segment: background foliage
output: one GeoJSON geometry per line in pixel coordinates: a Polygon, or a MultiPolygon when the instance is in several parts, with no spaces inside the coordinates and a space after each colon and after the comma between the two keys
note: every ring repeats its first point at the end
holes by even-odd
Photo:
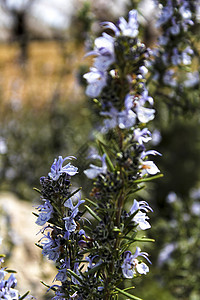
{"type": "MultiPolygon", "coordinates": [[[[50,164],[57,155],[75,155],[78,159],[76,164],[79,168],[81,176],[79,185],[84,186],[85,178],[82,172],[86,165],[88,142],[94,138],[90,136],[90,130],[98,121],[93,116],[88,102],[79,83],[84,86],[84,81],[80,81],[81,76],[87,69],[87,60],[82,60],[85,44],[89,48],[92,41],[88,39],[88,35],[91,31],[91,25],[99,20],[109,18],[100,13],[95,15],[96,11],[86,2],[72,19],[71,36],[67,33],[64,39],[57,39],[53,41],[30,42],[28,59],[24,62],[19,61],[19,47],[17,43],[0,45],[0,185],[1,191],[8,190],[14,192],[21,198],[31,201],[37,197],[31,188],[38,185],[40,176],[48,172],[50,164]],[[80,28],[84,28],[83,33],[80,28]]],[[[199,284],[199,269],[200,263],[199,250],[200,208],[200,195],[192,193],[200,188],[200,113],[199,84],[194,88],[180,91],[175,100],[162,96],[170,93],[169,87],[162,88],[162,93],[157,93],[155,85],[149,86],[154,97],[157,113],[152,129],[159,130],[161,139],[156,142],[155,149],[163,154],[156,163],[165,177],[148,185],[148,193],[142,194],[155,210],[152,216],[150,236],[156,239],[155,243],[147,247],[147,251],[152,254],[151,259],[153,263],[150,274],[136,281],[137,294],[147,300],[157,299],[164,300],[180,299],[185,300],[198,300],[200,295],[199,284]],[[165,253],[165,259],[161,259],[165,253]]],[[[155,43],[155,31],[148,32],[150,19],[141,25],[141,36],[149,46],[155,43]]],[[[194,28],[193,35],[197,54],[199,51],[198,28],[194,28]]],[[[136,6],[138,1],[130,1],[127,6],[127,10],[136,6]]],[[[197,70],[199,62],[196,57],[194,65],[197,70]]],[[[109,15],[110,20],[114,20],[115,16],[109,15]]]]}

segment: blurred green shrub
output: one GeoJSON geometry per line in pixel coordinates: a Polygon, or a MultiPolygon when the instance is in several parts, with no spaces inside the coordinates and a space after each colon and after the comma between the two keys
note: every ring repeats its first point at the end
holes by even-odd
{"type": "Polygon", "coordinates": [[[2,149],[0,157],[0,188],[9,190],[19,195],[20,197],[31,200],[36,196],[32,189],[34,186],[38,186],[40,177],[44,174],[48,172],[52,162],[57,155],[82,155],[81,160],[79,158],[79,163],[84,164],[83,157],[88,155],[83,151],[87,151],[87,143],[89,131],[91,125],[88,110],[85,103],[80,101],[75,102],[69,101],[61,101],[55,98],[51,103],[47,103],[38,109],[26,105],[20,108],[16,111],[10,106],[5,109],[0,118],[0,135],[2,143],[2,149]]]}

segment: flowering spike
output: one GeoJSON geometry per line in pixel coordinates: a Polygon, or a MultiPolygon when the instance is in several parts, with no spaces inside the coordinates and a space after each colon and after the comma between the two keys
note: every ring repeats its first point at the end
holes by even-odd
{"type": "Polygon", "coordinates": [[[61,174],[67,174],[71,176],[74,176],[77,172],[78,168],[77,168],[73,166],[69,163],[63,167],[63,162],[66,160],[75,158],[76,157],[72,156],[65,157],[63,160],[62,156],[59,156],[59,158],[54,160],[54,162],[51,167],[51,172],[48,174],[50,178],[54,180],[58,180],[61,174]]]}

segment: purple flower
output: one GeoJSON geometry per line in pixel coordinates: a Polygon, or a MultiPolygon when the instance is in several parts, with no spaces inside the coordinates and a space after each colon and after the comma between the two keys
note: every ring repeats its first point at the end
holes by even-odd
{"type": "Polygon", "coordinates": [[[48,232],[46,236],[45,233],[41,240],[43,240],[42,244],[43,248],[42,253],[43,255],[48,257],[49,261],[50,260],[56,261],[59,257],[60,253],[59,248],[60,250],[60,242],[58,238],[56,240],[51,238],[50,232],[48,232]]]}
{"type": "Polygon", "coordinates": [[[107,81],[107,74],[105,71],[101,71],[96,68],[90,68],[90,72],[87,73],[82,76],[87,80],[88,84],[87,88],[86,89],[86,95],[92,98],[99,96],[104,86],[105,88],[107,81]]]}
{"type": "Polygon", "coordinates": [[[153,161],[142,160],[146,157],[150,155],[162,155],[162,154],[155,150],[150,150],[146,151],[144,150],[141,154],[140,164],[140,168],[142,171],[142,175],[148,174],[153,175],[158,174],[156,173],[160,172],[160,171],[156,165],[155,165],[153,161]]]}
{"type": "Polygon", "coordinates": [[[103,25],[105,29],[111,29],[115,34],[115,36],[119,36],[120,34],[126,36],[132,37],[133,38],[137,36],[138,34],[138,28],[137,15],[137,11],[135,10],[131,10],[129,13],[128,19],[128,23],[123,17],[120,17],[118,23],[118,27],[116,26],[111,22],[103,22],[102,25],[103,25]]]}
{"type": "Polygon", "coordinates": [[[200,80],[199,79],[199,72],[197,71],[192,72],[194,73],[188,73],[187,76],[186,80],[183,83],[183,84],[186,88],[190,88],[193,87],[198,84],[200,80]]]}
{"type": "Polygon", "coordinates": [[[138,34],[138,28],[137,15],[137,11],[135,10],[131,10],[129,13],[128,18],[128,22],[122,17],[119,18],[119,23],[118,25],[121,31],[122,35],[128,36],[133,38],[137,36],[138,34]]]}
{"type": "Polygon", "coordinates": [[[170,260],[171,255],[176,248],[177,248],[177,244],[175,243],[168,243],[170,244],[166,244],[162,250],[160,252],[158,258],[158,265],[161,266],[166,262],[170,260]]]}
{"type": "Polygon", "coordinates": [[[170,19],[173,15],[174,11],[173,7],[172,2],[171,0],[168,0],[166,6],[162,8],[162,10],[159,18],[157,22],[157,26],[160,26],[164,24],[170,20],[170,19]]]}
{"type": "Polygon", "coordinates": [[[142,171],[143,176],[145,174],[147,174],[154,175],[158,173],[159,171],[160,173],[160,171],[153,161],[141,161],[141,167],[140,167],[142,171]]]}
{"type": "Polygon", "coordinates": [[[69,210],[68,212],[69,216],[67,216],[64,218],[63,219],[65,222],[65,228],[67,232],[67,234],[68,238],[70,234],[75,231],[77,226],[75,220],[74,220],[77,215],[79,211],[79,209],[78,209],[81,204],[85,202],[85,200],[81,200],[80,194],[79,193],[79,198],[77,195],[78,201],[78,203],[74,206],[71,198],[68,199],[64,204],[64,206],[68,208],[69,210]]]}
{"type": "Polygon", "coordinates": [[[64,161],[67,160],[76,159],[74,158],[76,157],[72,156],[65,157],[63,160],[62,156],[59,156],[59,158],[54,160],[54,162],[51,167],[51,172],[48,174],[50,178],[54,180],[58,180],[61,174],[65,173],[71,176],[75,175],[77,172],[78,168],[75,167],[69,163],[63,167],[63,165],[62,167],[64,161]]]}
{"type": "Polygon", "coordinates": [[[149,217],[145,214],[147,213],[145,212],[152,211],[152,209],[148,204],[147,202],[143,201],[138,202],[137,200],[134,200],[134,202],[130,210],[130,215],[131,215],[136,212],[137,212],[133,218],[133,221],[137,223],[139,227],[143,230],[149,229],[151,226],[148,222],[149,217]],[[144,212],[140,211],[143,210],[144,212]]]}
{"type": "Polygon", "coordinates": [[[190,48],[189,46],[185,48],[182,53],[182,62],[184,65],[188,65],[191,64],[191,57],[193,54],[194,53],[192,49],[191,50],[191,46],[190,48]]]}
{"type": "Polygon", "coordinates": [[[131,128],[135,123],[136,119],[136,115],[131,109],[127,108],[126,109],[119,112],[116,108],[112,107],[109,112],[103,112],[99,113],[103,116],[105,116],[109,117],[104,120],[104,126],[103,131],[107,132],[110,129],[112,129],[116,127],[117,126],[122,129],[131,128]]]}
{"type": "Polygon", "coordinates": [[[149,259],[148,258],[148,254],[145,252],[141,252],[141,249],[138,247],[136,247],[136,251],[133,255],[130,251],[126,251],[125,253],[125,257],[123,263],[121,267],[122,268],[122,272],[125,278],[133,278],[136,273],[136,271],[140,274],[146,274],[148,271],[149,273],[149,268],[146,264],[142,262],[140,263],[137,259],[138,256],[142,256],[143,257],[150,263],[151,263],[149,259]]]}
{"type": "Polygon", "coordinates": [[[138,105],[136,109],[137,116],[139,121],[142,123],[147,123],[152,120],[154,119],[155,109],[152,109],[148,108],[138,105]]]}
{"type": "Polygon", "coordinates": [[[140,201],[134,200],[134,202],[130,210],[130,214],[132,214],[136,211],[140,209],[140,210],[142,209],[147,212],[149,211],[153,211],[151,207],[150,207],[146,201],[140,201]]]}
{"type": "Polygon", "coordinates": [[[4,268],[1,268],[0,271],[0,299],[17,299],[15,300],[19,299],[19,294],[18,290],[15,289],[16,285],[17,285],[17,281],[13,273],[12,273],[6,281],[4,278],[7,273],[8,272],[4,271],[4,268]]]}
{"type": "Polygon", "coordinates": [[[171,21],[172,21],[172,24],[173,26],[169,28],[169,32],[170,31],[172,35],[178,35],[180,32],[180,25],[176,23],[174,16],[171,21]]]}
{"type": "Polygon", "coordinates": [[[171,59],[173,64],[174,65],[178,65],[182,64],[187,65],[191,64],[191,56],[193,55],[193,51],[189,46],[187,47],[182,51],[180,53],[177,48],[174,48],[173,50],[173,54],[171,59]]]}
{"type": "Polygon", "coordinates": [[[180,12],[183,19],[191,19],[192,15],[192,14],[188,7],[187,8],[188,4],[189,3],[184,2],[179,9],[179,13],[180,12]]]}
{"type": "Polygon", "coordinates": [[[151,136],[151,132],[147,129],[149,128],[144,128],[141,130],[140,128],[136,128],[134,131],[134,140],[136,140],[140,145],[144,145],[142,144],[145,143],[151,140],[152,139],[151,136]]]}
{"type": "Polygon", "coordinates": [[[153,98],[149,96],[148,97],[148,93],[147,89],[144,89],[144,90],[141,95],[142,96],[137,97],[131,96],[133,95],[128,94],[125,99],[125,104],[126,110],[131,108],[132,106],[137,115],[138,120],[142,123],[146,123],[154,119],[155,110],[150,108],[144,107],[144,106],[147,102],[151,105],[153,105],[153,98]]]}
{"type": "Polygon", "coordinates": [[[36,208],[40,211],[39,214],[39,215],[35,223],[40,226],[43,226],[51,217],[53,212],[53,208],[49,201],[50,200],[45,200],[45,201],[44,205],[41,205],[36,208]]]}
{"type": "Polygon", "coordinates": [[[65,262],[61,265],[57,274],[54,280],[57,280],[63,282],[67,280],[67,269],[70,269],[70,259],[68,260],[65,259],[65,262]]]}
{"type": "Polygon", "coordinates": [[[94,179],[95,178],[100,174],[106,174],[107,170],[106,159],[106,154],[103,154],[103,157],[99,156],[98,159],[101,160],[102,164],[102,166],[100,167],[96,166],[92,164],[90,164],[90,169],[85,170],[84,172],[86,176],[90,179],[94,179]]]}
{"type": "Polygon", "coordinates": [[[177,82],[175,78],[174,79],[175,74],[175,71],[171,69],[170,69],[166,71],[163,77],[163,82],[166,84],[164,85],[168,85],[172,87],[176,87],[177,86],[177,82]]]}
{"type": "Polygon", "coordinates": [[[115,61],[114,44],[114,38],[109,35],[105,33],[103,33],[101,37],[97,38],[94,43],[95,45],[94,51],[89,52],[87,55],[96,55],[94,66],[97,69],[102,72],[106,71],[111,64],[115,61]]]}
{"type": "Polygon", "coordinates": [[[143,151],[141,155],[141,157],[142,159],[150,155],[158,155],[162,156],[162,154],[155,150],[150,150],[146,151],[143,151]]]}
{"type": "Polygon", "coordinates": [[[124,110],[120,112],[118,117],[118,121],[119,125],[118,123],[119,128],[123,129],[127,129],[130,128],[135,125],[136,119],[136,114],[130,109],[126,109],[128,110],[124,110]]]}

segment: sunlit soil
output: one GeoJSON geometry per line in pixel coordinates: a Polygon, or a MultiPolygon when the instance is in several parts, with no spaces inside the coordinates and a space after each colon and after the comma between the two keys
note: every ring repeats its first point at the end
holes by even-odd
{"type": "Polygon", "coordinates": [[[63,43],[59,42],[31,42],[29,46],[28,55],[29,57],[26,63],[20,63],[19,57],[20,53],[19,48],[17,44],[0,44],[0,98],[1,104],[7,104],[10,102],[14,105],[18,105],[28,103],[37,107],[39,107],[48,101],[51,101],[54,96],[58,93],[60,98],[70,98],[69,96],[73,94],[77,95],[76,100],[78,100],[78,96],[80,92],[80,87],[77,81],[76,74],[80,65],[85,63],[84,56],[84,50],[83,48],[68,42],[63,43]]]}

